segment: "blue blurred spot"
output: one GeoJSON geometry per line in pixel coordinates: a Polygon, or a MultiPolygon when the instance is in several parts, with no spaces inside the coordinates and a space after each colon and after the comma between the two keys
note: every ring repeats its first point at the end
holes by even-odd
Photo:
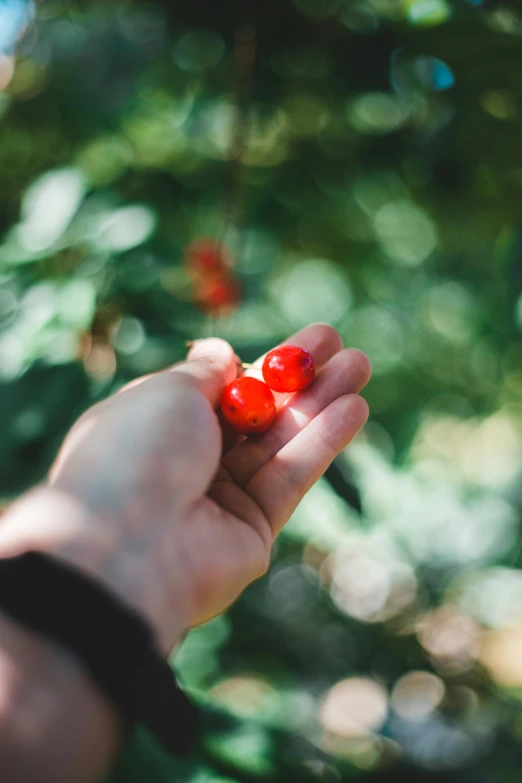
{"type": "Polygon", "coordinates": [[[429,56],[420,56],[413,59],[403,47],[393,52],[390,59],[390,82],[397,93],[407,95],[416,92],[419,88],[434,91],[444,91],[450,89],[455,83],[455,78],[451,69],[445,62],[438,58],[429,56]]]}
{"type": "Polygon", "coordinates": [[[451,88],[455,83],[455,78],[453,73],[449,66],[440,59],[433,57],[419,57],[415,63],[415,72],[423,86],[438,91],[443,91],[451,88]]]}
{"type": "Polygon", "coordinates": [[[13,51],[14,44],[32,17],[34,9],[34,4],[33,0],[0,0],[0,52],[9,53],[13,51]]]}
{"type": "Polygon", "coordinates": [[[466,0],[466,2],[470,5],[474,6],[478,6],[482,5],[485,0],[466,0]]]}

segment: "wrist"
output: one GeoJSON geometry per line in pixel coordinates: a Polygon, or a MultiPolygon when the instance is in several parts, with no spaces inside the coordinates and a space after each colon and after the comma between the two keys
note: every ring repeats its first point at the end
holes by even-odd
{"type": "Polygon", "coordinates": [[[2,518],[0,525],[0,557],[13,556],[29,550],[43,551],[61,558],[81,569],[94,578],[100,578],[104,570],[104,565],[114,551],[117,542],[112,539],[110,526],[102,526],[79,500],[50,486],[41,485],[24,494],[9,507],[2,518]]]}
{"type": "Polygon", "coordinates": [[[13,504],[4,515],[0,524],[0,557],[10,557],[29,550],[42,551],[61,559],[100,582],[121,600],[140,614],[152,627],[161,650],[167,654],[184,632],[182,613],[172,606],[172,598],[166,594],[166,583],[149,553],[132,545],[126,538],[127,525],[124,520],[107,518],[103,519],[90,511],[86,503],[55,486],[42,485],[30,491],[13,504]]]}
{"type": "Polygon", "coordinates": [[[47,485],[41,485],[29,491],[11,505],[3,516],[0,526],[0,557],[9,557],[31,550],[41,551],[62,559],[94,578],[103,581],[107,561],[112,557],[117,546],[110,525],[100,524],[80,501],[72,496],[47,485]]]}

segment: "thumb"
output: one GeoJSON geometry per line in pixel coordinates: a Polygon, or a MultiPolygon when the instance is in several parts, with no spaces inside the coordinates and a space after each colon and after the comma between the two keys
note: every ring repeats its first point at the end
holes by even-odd
{"type": "Polygon", "coordinates": [[[229,343],[219,338],[208,338],[194,342],[186,361],[173,368],[172,372],[185,375],[193,379],[201,392],[207,397],[215,408],[218,404],[225,386],[237,377],[238,361],[233,349],[229,343]]]}

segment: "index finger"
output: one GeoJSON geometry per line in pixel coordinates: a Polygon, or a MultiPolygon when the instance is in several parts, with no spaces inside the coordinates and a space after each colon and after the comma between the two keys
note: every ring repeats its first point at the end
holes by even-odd
{"type": "MultiPolygon", "coordinates": [[[[283,341],[280,345],[294,345],[302,348],[312,355],[317,372],[331,358],[342,349],[342,340],[338,332],[332,327],[326,324],[318,323],[307,326],[283,341]]],[[[261,379],[261,370],[266,353],[254,362],[252,366],[245,374],[261,379]]],[[[273,392],[278,409],[290,395],[286,393],[273,392]]]]}
{"type": "MultiPolygon", "coordinates": [[[[342,349],[342,340],[338,332],[332,327],[327,324],[317,323],[305,327],[291,336],[285,339],[280,345],[293,345],[298,346],[306,350],[313,356],[315,365],[319,367],[323,365],[336,353],[342,349]]],[[[264,354],[253,363],[253,367],[257,369],[261,369],[266,354],[264,354]]]]}

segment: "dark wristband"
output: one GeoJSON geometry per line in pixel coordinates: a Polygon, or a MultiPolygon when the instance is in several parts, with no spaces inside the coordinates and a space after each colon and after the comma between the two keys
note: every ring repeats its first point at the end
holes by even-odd
{"type": "Polygon", "coordinates": [[[137,613],[128,608],[93,579],[61,561],[39,552],[28,552],[17,557],[0,559],[0,611],[45,637],[62,645],[77,656],[98,686],[112,701],[126,721],[143,723],[170,753],[178,756],[188,754],[194,742],[197,722],[195,708],[181,689],[170,667],[157,650],[151,629],[137,613]]]}

